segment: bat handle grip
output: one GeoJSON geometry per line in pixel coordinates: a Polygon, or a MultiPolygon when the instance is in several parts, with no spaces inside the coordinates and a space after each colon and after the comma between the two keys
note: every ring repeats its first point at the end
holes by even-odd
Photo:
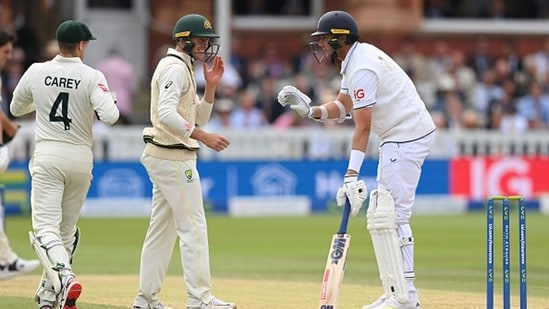
{"type": "Polygon", "coordinates": [[[348,198],[345,203],[340,225],[339,229],[338,234],[346,234],[347,232],[347,228],[350,214],[351,208],[348,198]]]}

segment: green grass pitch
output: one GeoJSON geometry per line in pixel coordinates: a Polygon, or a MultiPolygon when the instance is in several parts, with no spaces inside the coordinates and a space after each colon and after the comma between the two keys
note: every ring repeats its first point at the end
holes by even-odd
{"type": "MultiPolygon", "coordinates": [[[[313,215],[306,217],[236,218],[208,213],[208,220],[212,274],[214,281],[213,289],[224,293],[218,297],[231,300],[252,297],[244,308],[313,308],[317,302],[317,295],[331,237],[338,227],[339,215],[313,215]],[[253,295],[238,295],[246,286],[246,282],[269,285],[265,280],[274,282],[272,290],[255,291],[253,295]],[[278,305],[267,303],[278,288],[284,293],[278,305]],[[295,295],[296,300],[304,298],[305,304],[285,305],[284,299],[291,301],[295,295]],[[291,289],[281,289],[287,283],[291,289]],[[242,287],[236,286],[235,282],[243,283],[242,287]]],[[[486,246],[485,215],[479,212],[460,215],[416,215],[411,219],[416,243],[415,251],[417,287],[429,291],[428,296],[448,293],[460,296],[476,295],[475,305],[465,305],[459,308],[483,308],[485,285],[486,246]]],[[[82,218],[79,223],[82,233],[81,245],[78,249],[73,267],[76,273],[92,283],[92,276],[98,276],[121,291],[111,301],[103,298],[112,296],[91,295],[94,291],[85,289],[79,309],[130,308],[136,291],[140,250],[148,222],[147,218],[115,219],[82,218]],[[117,277],[125,284],[123,289],[110,280],[117,277]]],[[[373,300],[370,295],[378,295],[381,289],[364,213],[350,219],[348,231],[352,236],[341,301],[352,309],[373,300]],[[364,290],[371,290],[367,297],[360,295],[364,290]]],[[[549,304],[549,248],[547,241],[549,217],[531,211],[527,218],[528,291],[532,304],[549,304]]],[[[41,273],[37,271],[23,279],[18,278],[0,282],[0,308],[35,308],[32,298],[41,273]],[[23,290],[9,290],[21,284],[23,290]],[[29,287],[27,281],[33,282],[29,287]]],[[[27,232],[30,228],[30,218],[8,217],[7,232],[13,249],[24,258],[35,258],[29,243],[27,232]]],[[[512,212],[511,234],[512,290],[514,299],[518,294],[518,232],[516,212],[512,212]]],[[[178,251],[176,247],[169,272],[174,281],[166,284],[175,290],[173,297],[184,303],[184,290],[178,251]]],[[[501,293],[501,216],[497,213],[495,233],[496,292],[501,293]]],[[[423,296],[424,308],[444,308],[439,305],[428,306],[430,300],[423,296]]],[[[549,308],[549,305],[532,305],[532,308],[549,308]]],[[[456,308],[448,298],[448,308],[456,308]]]]}

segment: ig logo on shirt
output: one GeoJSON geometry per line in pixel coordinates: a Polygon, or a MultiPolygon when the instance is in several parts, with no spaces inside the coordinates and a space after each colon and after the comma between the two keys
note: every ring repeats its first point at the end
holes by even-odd
{"type": "Polygon", "coordinates": [[[358,89],[353,91],[353,95],[355,100],[360,100],[364,98],[365,97],[365,93],[364,89],[360,88],[362,89],[358,89]]]}

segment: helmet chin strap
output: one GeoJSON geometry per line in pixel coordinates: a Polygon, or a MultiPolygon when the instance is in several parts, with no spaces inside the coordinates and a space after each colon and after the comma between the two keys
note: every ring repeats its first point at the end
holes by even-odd
{"type": "Polygon", "coordinates": [[[338,36],[334,36],[328,43],[331,47],[333,50],[330,56],[331,60],[331,63],[334,64],[336,59],[337,59],[337,51],[343,46],[339,43],[340,37],[338,36]]]}
{"type": "Polygon", "coordinates": [[[193,61],[197,59],[196,58],[192,52],[193,51],[191,51],[194,46],[194,43],[189,39],[181,39],[177,40],[176,44],[182,51],[190,56],[193,61]]]}
{"type": "Polygon", "coordinates": [[[335,60],[336,60],[338,55],[337,54],[337,50],[333,50],[333,51],[330,56],[331,62],[333,64],[335,64],[335,60]]]}

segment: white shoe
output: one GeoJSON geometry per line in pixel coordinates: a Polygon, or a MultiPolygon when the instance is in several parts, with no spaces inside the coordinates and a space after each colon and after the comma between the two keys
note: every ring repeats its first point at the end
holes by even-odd
{"type": "Polygon", "coordinates": [[[367,307],[363,307],[363,309],[365,308],[372,309],[421,309],[421,305],[417,297],[408,301],[409,302],[402,303],[397,300],[394,296],[390,296],[392,297],[385,299],[382,303],[375,307],[371,307],[371,305],[367,307]]]}
{"type": "Polygon", "coordinates": [[[172,309],[172,307],[170,307],[166,306],[159,302],[158,304],[152,307],[149,305],[145,307],[140,306],[136,305],[133,306],[133,309],[172,309]]]}
{"type": "Polygon", "coordinates": [[[214,297],[209,303],[203,303],[198,307],[187,307],[187,309],[235,309],[237,308],[235,303],[226,302],[218,299],[214,297]]]}
{"type": "Polygon", "coordinates": [[[25,260],[21,258],[17,258],[13,263],[5,265],[0,265],[0,280],[5,280],[11,278],[15,276],[24,274],[29,273],[36,269],[41,263],[37,260],[25,260]]]}
{"type": "Polygon", "coordinates": [[[372,303],[368,305],[363,306],[362,309],[375,309],[382,305],[386,300],[387,298],[385,294],[384,294],[377,299],[377,300],[372,303]]]}

